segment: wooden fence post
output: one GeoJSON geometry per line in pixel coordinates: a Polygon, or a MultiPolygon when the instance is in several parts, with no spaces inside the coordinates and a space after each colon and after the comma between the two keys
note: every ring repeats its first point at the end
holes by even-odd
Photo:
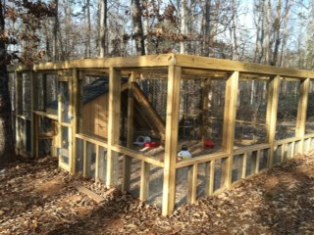
{"type": "Polygon", "coordinates": [[[299,146],[299,150],[301,154],[305,151],[303,147],[304,143],[304,139],[306,124],[306,120],[308,104],[308,96],[310,85],[310,79],[308,78],[300,82],[300,93],[298,105],[298,109],[296,127],[296,133],[295,133],[297,138],[302,138],[298,146],[299,146]]]}
{"type": "Polygon", "coordinates": [[[237,103],[238,92],[239,80],[239,71],[234,71],[228,79],[226,83],[225,100],[224,114],[223,129],[223,143],[222,143],[224,151],[226,151],[229,155],[228,159],[226,175],[225,179],[226,179],[225,183],[228,188],[231,184],[232,178],[233,156],[233,150],[235,134],[235,125],[236,121],[237,103]]]}
{"type": "Polygon", "coordinates": [[[78,117],[79,101],[80,97],[78,85],[79,80],[78,73],[77,69],[73,69],[72,72],[71,80],[69,82],[71,83],[70,90],[70,108],[69,106],[70,111],[71,135],[70,143],[71,149],[70,162],[69,160],[70,168],[70,173],[75,175],[76,171],[77,151],[76,141],[76,137],[78,126],[77,128],[78,122],[78,117]]]}
{"type": "Polygon", "coordinates": [[[118,154],[112,150],[112,146],[119,143],[120,127],[121,97],[121,72],[112,67],[110,67],[109,72],[109,99],[108,122],[108,143],[107,162],[107,166],[106,185],[111,186],[116,183],[118,163],[118,154]]]}
{"type": "MultiPolygon", "coordinates": [[[[132,72],[129,79],[128,90],[128,99],[127,120],[127,146],[128,148],[132,147],[134,135],[134,100],[132,88],[132,82],[135,82],[136,79],[135,72],[132,72]]],[[[122,191],[128,191],[130,186],[130,178],[131,170],[132,158],[128,156],[125,155],[123,159],[123,176],[122,191]]]]}
{"type": "Polygon", "coordinates": [[[278,75],[269,80],[268,84],[267,111],[266,116],[267,136],[267,140],[270,145],[270,150],[268,158],[268,168],[272,167],[273,163],[274,151],[276,135],[277,114],[278,108],[278,104],[280,88],[280,76],[278,75]]]}
{"type": "Polygon", "coordinates": [[[166,126],[165,145],[164,168],[163,198],[162,207],[162,215],[166,216],[172,213],[174,209],[175,201],[175,189],[176,171],[176,167],[178,132],[179,117],[180,99],[180,91],[181,71],[181,67],[170,65],[168,69],[168,76],[167,99],[167,109],[166,126]]]}

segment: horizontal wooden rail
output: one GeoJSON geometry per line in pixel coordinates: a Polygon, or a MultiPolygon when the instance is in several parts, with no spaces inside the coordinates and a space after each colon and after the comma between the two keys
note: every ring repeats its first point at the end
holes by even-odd
{"type": "Polygon", "coordinates": [[[116,145],[115,145],[111,147],[113,151],[129,156],[138,160],[140,160],[158,167],[163,167],[164,165],[164,163],[160,161],[153,159],[148,155],[141,154],[134,150],[132,150],[128,148],[122,146],[116,145]]]}
{"type": "Polygon", "coordinates": [[[96,137],[92,137],[84,134],[79,133],[81,134],[76,134],[75,137],[81,139],[81,140],[89,142],[93,144],[98,145],[105,148],[108,148],[108,144],[103,140],[100,139],[96,137]]]}
{"type": "Polygon", "coordinates": [[[58,121],[56,120],[58,120],[58,116],[53,114],[45,113],[47,112],[38,111],[34,111],[34,115],[35,114],[39,116],[45,117],[50,119],[58,121]]]}
{"type": "Polygon", "coordinates": [[[177,169],[194,165],[195,164],[207,163],[213,161],[213,160],[217,160],[225,158],[229,157],[227,156],[229,155],[225,152],[217,152],[217,153],[202,155],[191,159],[178,162],[177,161],[176,168],[177,169]]]}

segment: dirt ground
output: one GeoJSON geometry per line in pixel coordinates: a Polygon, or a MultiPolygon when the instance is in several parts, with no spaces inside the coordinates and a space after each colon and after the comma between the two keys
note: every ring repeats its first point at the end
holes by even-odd
{"type": "Polygon", "coordinates": [[[0,173],[0,234],[143,234],[147,235],[160,234],[261,234],[314,234],[314,152],[307,156],[299,157],[258,175],[242,181],[237,187],[219,195],[201,199],[197,204],[184,206],[176,210],[172,216],[162,218],[160,209],[145,204],[133,199],[130,195],[122,193],[118,190],[113,190],[108,194],[109,189],[99,183],[77,177],[73,177],[57,169],[56,159],[48,158],[29,163],[15,163],[0,173]],[[75,189],[75,185],[81,185],[106,198],[102,203],[97,203],[75,189]]]}

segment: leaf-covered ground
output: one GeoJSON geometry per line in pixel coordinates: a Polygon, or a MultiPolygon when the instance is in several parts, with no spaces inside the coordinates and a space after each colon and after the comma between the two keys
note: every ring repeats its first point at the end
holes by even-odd
{"type": "Polygon", "coordinates": [[[0,174],[0,234],[143,234],[147,235],[160,234],[272,234],[314,234],[314,153],[309,156],[297,158],[269,171],[243,181],[235,188],[219,195],[200,200],[196,205],[185,206],[175,211],[174,215],[168,218],[160,216],[160,209],[146,205],[115,189],[107,196],[108,189],[101,184],[71,176],[58,170],[56,160],[48,158],[31,163],[18,163],[7,168],[4,174],[0,174]],[[75,188],[77,184],[83,185],[100,195],[106,195],[104,202],[97,204],[85,195],[78,192],[75,188]]]}

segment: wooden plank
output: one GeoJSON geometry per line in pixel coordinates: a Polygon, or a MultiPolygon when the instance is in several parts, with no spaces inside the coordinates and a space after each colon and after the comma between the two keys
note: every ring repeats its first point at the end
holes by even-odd
{"type": "Polygon", "coordinates": [[[108,121],[108,144],[107,161],[107,165],[106,186],[110,186],[114,185],[117,181],[118,156],[118,154],[112,150],[112,146],[119,143],[120,128],[121,96],[121,75],[119,71],[112,67],[110,67],[109,72],[109,98],[108,121]]]}
{"type": "Polygon", "coordinates": [[[87,177],[88,175],[88,169],[89,165],[88,167],[87,152],[87,141],[84,141],[83,144],[83,177],[87,177]]]}
{"type": "Polygon", "coordinates": [[[248,153],[244,153],[243,156],[243,161],[242,170],[242,174],[241,178],[243,179],[246,178],[247,165],[248,157],[248,153]]]}
{"type": "Polygon", "coordinates": [[[96,157],[95,166],[95,181],[97,182],[99,181],[100,167],[100,153],[99,155],[100,150],[100,146],[98,145],[96,145],[96,155],[95,159],[96,157]]]}
{"type": "Polygon", "coordinates": [[[209,79],[204,80],[206,81],[202,81],[201,87],[202,87],[202,125],[201,130],[202,136],[202,140],[203,144],[207,137],[208,139],[207,132],[207,128],[209,124],[208,122],[209,114],[209,101],[208,97],[210,81],[209,79]]]}
{"type": "Polygon", "coordinates": [[[75,136],[80,139],[87,141],[93,144],[98,145],[105,148],[108,148],[108,144],[103,140],[99,138],[95,137],[91,137],[87,135],[81,133],[77,133],[75,136]]]}
{"type": "Polygon", "coordinates": [[[147,163],[143,161],[141,163],[141,176],[140,193],[140,199],[141,201],[145,201],[147,200],[149,196],[149,192],[150,170],[150,164],[147,163]]]}
{"type": "Polygon", "coordinates": [[[269,156],[268,165],[269,169],[273,164],[273,160],[275,143],[276,125],[277,121],[278,101],[279,97],[280,81],[280,76],[276,75],[278,76],[273,77],[268,83],[268,87],[267,108],[266,118],[267,130],[267,141],[270,145],[271,146],[269,156]]]}
{"type": "Polygon", "coordinates": [[[189,167],[188,172],[188,193],[187,197],[188,199],[188,203],[194,204],[196,202],[197,198],[197,185],[198,181],[197,177],[198,173],[198,164],[194,164],[193,167],[189,167]]]}
{"type": "Polygon", "coordinates": [[[155,166],[162,167],[164,166],[164,163],[158,160],[156,160],[152,158],[151,159],[149,155],[142,154],[137,152],[137,151],[121,146],[116,145],[111,147],[112,149],[113,150],[117,152],[131,157],[141,161],[144,161],[155,166]]]}
{"type": "Polygon", "coordinates": [[[237,107],[238,86],[239,84],[239,72],[236,71],[231,74],[226,83],[225,100],[224,114],[223,131],[223,140],[222,145],[224,149],[229,155],[226,173],[226,185],[228,188],[231,184],[232,178],[233,154],[233,150],[235,131],[235,123],[237,107]]]}
{"type": "Polygon", "coordinates": [[[210,163],[210,169],[209,184],[209,188],[208,195],[212,195],[214,192],[215,176],[215,160],[212,160],[210,163]]]}
{"type": "Polygon", "coordinates": [[[303,150],[304,134],[305,136],[306,120],[308,104],[308,95],[310,87],[310,82],[311,82],[309,78],[308,78],[300,83],[300,92],[299,99],[297,116],[296,125],[296,137],[302,138],[299,150],[301,154],[304,152],[303,150]]]}
{"type": "Polygon", "coordinates": [[[32,157],[36,157],[36,137],[37,133],[36,132],[34,110],[35,110],[36,94],[35,94],[37,90],[36,91],[35,81],[36,75],[31,71],[29,72],[31,84],[31,118],[31,155],[32,157]]]}
{"type": "MultiPolygon", "coordinates": [[[[101,69],[113,67],[118,68],[129,68],[152,67],[165,67],[171,64],[174,64],[175,62],[174,54],[161,54],[157,55],[136,56],[132,57],[122,57],[99,59],[85,59],[79,60],[67,61],[56,63],[48,62],[50,63],[43,63],[32,66],[34,71],[46,71],[68,69],[75,68],[90,69],[101,68],[101,69]]],[[[20,66],[22,67],[17,68],[17,71],[22,71],[27,68],[20,66]]]]}
{"type": "Polygon", "coordinates": [[[70,117],[72,117],[70,122],[71,126],[71,133],[70,144],[72,151],[71,149],[70,158],[71,158],[70,163],[70,173],[75,175],[76,171],[77,153],[77,149],[76,134],[78,131],[78,126],[79,106],[80,102],[79,81],[79,77],[77,69],[74,69],[70,72],[72,72],[72,76],[70,82],[71,86],[70,87],[70,104],[71,104],[69,108],[70,112],[70,117]]]}
{"type": "MultiPolygon", "coordinates": [[[[75,186],[76,190],[83,194],[84,194],[93,200],[97,203],[102,203],[105,199],[105,198],[95,193],[83,186],[75,186]]],[[[108,191],[110,193],[105,193],[108,195],[115,189],[113,188],[108,191]]]]}
{"type": "Polygon", "coordinates": [[[212,160],[219,160],[223,158],[226,158],[229,154],[225,152],[216,152],[218,153],[209,154],[205,154],[188,160],[182,161],[176,163],[176,167],[177,169],[189,166],[191,166],[197,163],[199,164],[208,162],[212,160]]]}
{"type": "Polygon", "coordinates": [[[45,117],[56,121],[58,120],[58,115],[49,114],[44,112],[38,111],[34,111],[35,114],[39,116],[45,117]]]}
{"type": "Polygon", "coordinates": [[[285,68],[282,68],[271,66],[256,64],[244,63],[237,61],[226,60],[220,59],[216,59],[205,57],[176,54],[175,57],[176,65],[186,68],[190,68],[207,69],[219,71],[230,71],[228,72],[237,71],[244,73],[267,75],[274,76],[278,74],[284,77],[301,78],[301,79],[310,78],[314,79],[314,72],[310,71],[301,70],[285,68]]]}
{"type": "Polygon", "coordinates": [[[166,216],[172,213],[174,209],[175,199],[175,190],[176,170],[177,148],[178,128],[179,120],[180,98],[180,88],[181,72],[181,68],[171,65],[173,66],[169,66],[168,75],[167,98],[167,105],[166,128],[165,145],[164,168],[163,197],[162,210],[162,215],[166,216]]]}
{"type": "Polygon", "coordinates": [[[261,155],[261,151],[259,149],[257,152],[256,159],[255,171],[254,171],[256,175],[259,171],[259,168],[261,155]]]}
{"type": "MultiPolygon", "coordinates": [[[[127,122],[127,148],[131,148],[133,144],[134,132],[134,100],[132,87],[132,83],[136,81],[136,76],[135,72],[132,72],[129,78],[128,87],[128,95],[127,122]]],[[[123,159],[123,172],[122,187],[122,191],[128,191],[130,187],[130,176],[131,172],[132,158],[129,158],[131,157],[125,155],[123,159]]]]}

